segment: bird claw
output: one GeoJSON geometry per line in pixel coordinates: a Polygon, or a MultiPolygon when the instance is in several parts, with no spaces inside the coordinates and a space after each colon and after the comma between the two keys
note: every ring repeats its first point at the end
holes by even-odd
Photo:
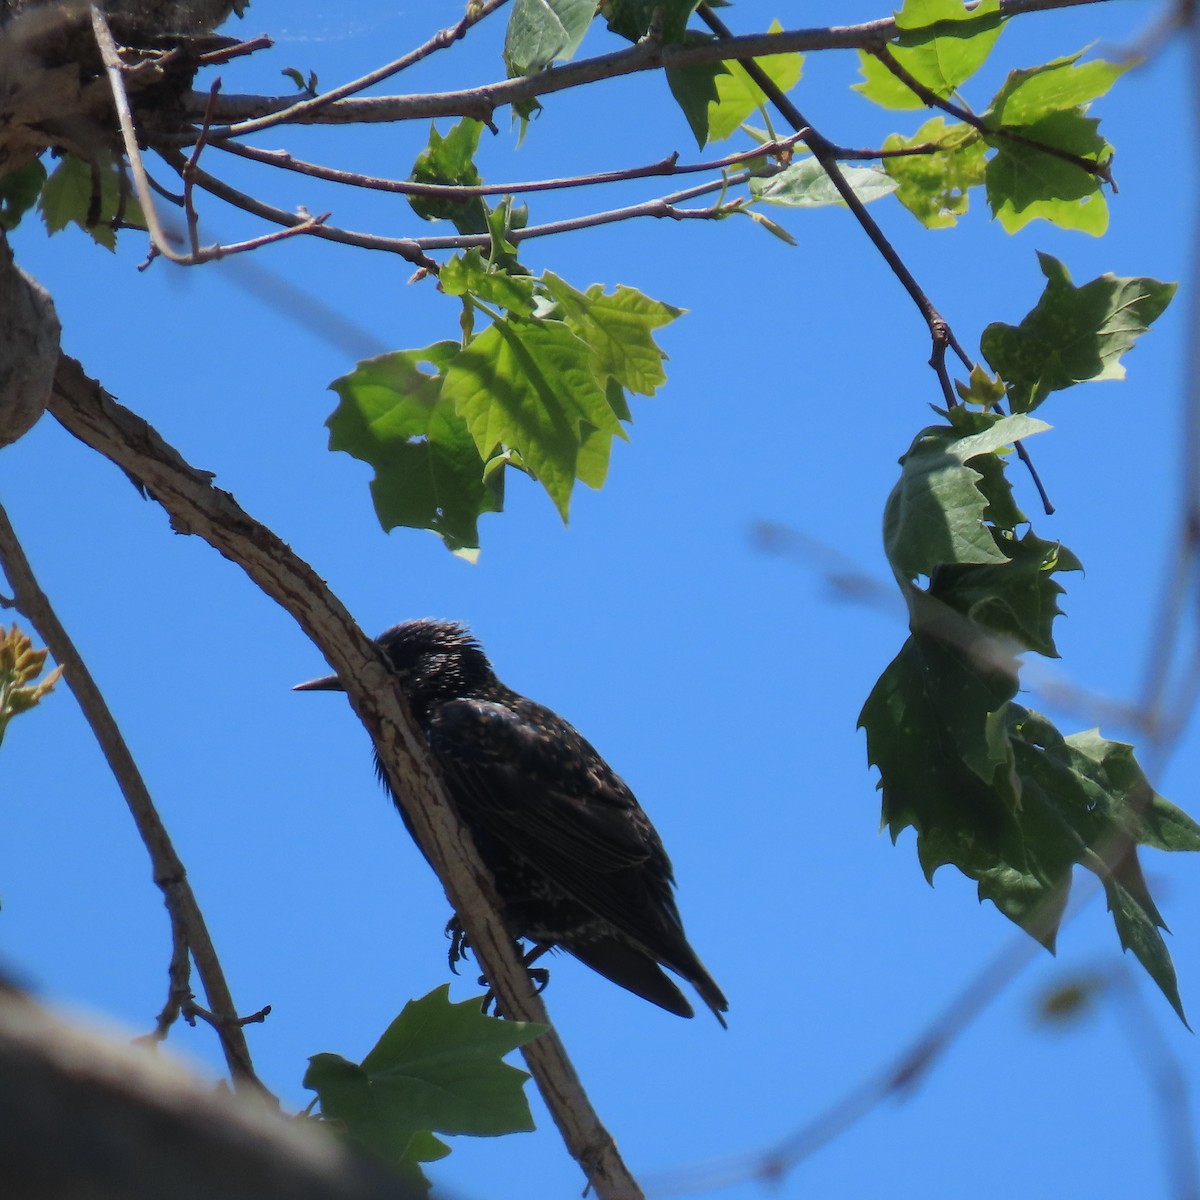
{"type": "Polygon", "coordinates": [[[457,963],[465,959],[470,948],[467,938],[457,917],[453,916],[447,923],[445,930],[445,935],[451,942],[448,953],[448,963],[453,974],[458,975],[457,963]]]}
{"type": "MultiPolygon", "coordinates": [[[[534,987],[534,995],[540,995],[548,985],[550,976],[549,968],[531,966],[531,964],[552,948],[545,944],[538,944],[522,956],[522,962],[534,987]]],[[[481,1002],[481,1011],[485,1016],[491,1010],[498,1019],[506,1015],[497,1004],[497,997],[485,975],[479,975],[478,984],[487,988],[481,1002]]]]}

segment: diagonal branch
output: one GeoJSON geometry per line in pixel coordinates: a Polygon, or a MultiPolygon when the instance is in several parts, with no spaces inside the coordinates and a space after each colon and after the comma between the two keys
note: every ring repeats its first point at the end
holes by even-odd
{"type": "Polygon", "coordinates": [[[171,996],[158,1025],[163,1031],[178,1012],[177,978],[186,974],[179,944],[185,939],[215,1018],[214,1024],[232,1079],[237,1087],[270,1095],[256,1075],[232,996],[201,910],[190,885],[185,870],[128,747],[96,683],[38,583],[4,510],[0,505],[0,563],[14,593],[15,606],[30,620],[64,672],[66,679],[94,733],[116,779],[152,861],[155,882],[163,894],[171,920],[173,940],[171,996]]]}
{"type": "MultiPolygon", "coordinates": [[[[191,467],[146,422],[115,402],[73,359],[61,357],[49,410],[69,431],[141,481],[168,513],[175,531],[198,535],[247,573],[252,582],[284,608],[316,644],[347,687],[349,701],[376,744],[394,793],[402,799],[419,845],[431,861],[504,1012],[519,1020],[550,1023],[499,913],[494,884],[452,806],[423,737],[389,675],[377,645],[367,638],[313,569],[272,532],[241,509],[231,495],[212,486],[210,478],[191,467]]],[[[642,1193],[590,1103],[556,1032],[550,1028],[521,1051],[570,1153],[579,1162],[599,1200],[640,1200],[642,1193]]]]}

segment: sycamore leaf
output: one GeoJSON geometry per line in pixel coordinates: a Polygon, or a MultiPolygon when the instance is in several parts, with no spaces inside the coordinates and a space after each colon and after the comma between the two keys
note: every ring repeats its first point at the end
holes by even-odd
{"type": "Polygon", "coordinates": [[[988,139],[997,152],[986,165],[987,198],[994,214],[1008,233],[1016,232],[1035,219],[1044,219],[1061,227],[1099,236],[1108,228],[1108,208],[1099,177],[1083,167],[1052,154],[1042,147],[1060,150],[1097,164],[1112,157],[1112,148],[1097,132],[1098,120],[1085,116],[1082,107],[1053,112],[1034,123],[1020,128],[1019,133],[1035,145],[998,136],[988,139]]]}
{"type": "MultiPolygon", "coordinates": [[[[737,131],[746,118],[766,103],[766,96],[739,62],[732,60],[723,63],[703,64],[667,68],[666,75],[671,91],[684,113],[700,148],[711,142],[725,140],[737,131]]],[[[788,92],[799,82],[802,70],[802,55],[795,53],[760,56],[755,61],[781,91],[788,92]]],[[[684,39],[685,44],[713,41],[708,35],[692,31],[684,39]]],[[[776,19],[767,31],[775,34],[783,29],[776,19]]]]}
{"type": "Polygon", "coordinates": [[[510,77],[533,74],[544,69],[557,60],[570,60],[586,33],[596,12],[596,0],[516,0],[510,15],[505,37],[504,56],[510,77]]]}
{"type": "Polygon", "coordinates": [[[562,321],[501,318],[477,336],[454,357],[446,372],[441,394],[465,420],[481,457],[486,459],[505,446],[517,450],[527,470],[542,483],[566,522],[582,438],[597,430],[609,436],[620,432],[620,424],[597,377],[594,356],[589,346],[562,321]]]}
{"type": "Polygon", "coordinates": [[[1040,421],[1007,417],[993,420],[986,428],[965,437],[947,426],[931,426],[921,432],[903,458],[901,476],[888,499],[884,519],[884,542],[889,561],[899,578],[910,579],[930,574],[941,565],[953,563],[1002,563],[1007,561],[984,521],[989,500],[980,487],[985,475],[967,463],[981,456],[991,455],[1012,442],[1049,428],[1040,421]]]}
{"type": "Polygon", "coordinates": [[[1083,570],[1077,556],[1059,544],[1041,540],[1030,530],[1020,539],[993,530],[994,541],[1007,560],[1000,564],[949,564],[939,569],[931,580],[930,593],[979,626],[1048,657],[1059,657],[1052,636],[1053,621],[1061,612],[1057,602],[1064,589],[1053,577],[1056,572],[1083,570]]]}
{"type": "MultiPolygon", "coordinates": [[[[654,340],[653,331],[677,319],[686,311],[650,298],[635,289],[621,285],[608,295],[598,283],[581,293],[552,272],[545,272],[540,283],[557,304],[556,314],[575,334],[589,345],[595,356],[597,377],[611,376],[632,393],[650,396],[667,380],[662,366],[666,356],[654,340]]],[[[627,410],[620,419],[630,420],[627,410]]]]}
{"type": "Polygon", "coordinates": [[[47,177],[47,172],[40,160],[35,159],[24,167],[0,178],[0,230],[8,231],[16,228],[25,212],[37,202],[47,177]]]}
{"type": "MultiPolygon", "coordinates": [[[[753,199],[766,203],[790,207],[820,207],[845,203],[824,169],[812,155],[797,159],[778,174],[765,178],[752,178],[748,184],[753,199]]],[[[869,203],[897,190],[898,182],[879,168],[842,165],[841,173],[861,201],[869,203]]]]}
{"type": "Polygon", "coordinates": [[[451,295],[472,295],[485,302],[501,306],[520,316],[532,315],[534,300],[534,280],[526,275],[514,274],[501,268],[489,265],[478,248],[471,248],[464,254],[456,255],[442,265],[438,280],[441,291],[451,295]]]}
{"type": "Polygon", "coordinates": [[[495,1136],[534,1128],[523,1086],[528,1074],[501,1061],[505,1054],[540,1035],[545,1027],[482,1016],[478,997],[455,1004],[448,1000],[448,985],[443,985],[422,999],[409,1002],[359,1066],[328,1052],[312,1056],[303,1084],[318,1093],[323,1119],[337,1123],[348,1137],[400,1171],[403,1179],[425,1191],[429,1188],[418,1163],[446,1156],[450,1149],[432,1134],[495,1136]]]}
{"type": "MultiPolygon", "coordinates": [[[[981,67],[1001,33],[1000,0],[985,0],[969,9],[959,0],[907,0],[895,17],[901,35],[897,44],[889,47],[893,56],[911,75],[941,97],[946,98],[981,67]]],[[[915,109],[924,107],[924,102],[905,84],[894,76],[874,55],[859,50],[860,68],[865,80],[854,88],[876,104],[889,109],[915,109]]]]}
{"type": "MultiPolygon", "coordinates": [[[[443,185],[480,186],[482,179],[473,161],[483,126],[481,122],[464,117],[443,136],[432,123],[427,147],[418,155],[409,178],[413,182],[443,185]]],[[[487,207],[479,196],[462,199],[422,195],[409,195],[407,199],[414,212],[425,220],[432,221],[444,219],[452,222],[461,235],[488,232],[487,207]]]]}
{"type": "Polygon", "coordinates": [[[940,148],[933,153],[885,157],[882,165],[887,174],[897,182],[897,199],[929,228],[942,228],[954,225],[958,217],[966,213],[969,205],[968,189],[984,183],[987,145],[977,131],[965,124],[947,125],[943,117],[937,116],[928,121],[909,139],[893,133],[884,141],[884,149],[890,151],[932,143],[940,148]]]}
{"type": "Polygon", "coordinates": [[[1098,60],[1079,66],[1075,65],[1082,55],[1082,50],[1076,54],[1056,59],[1033,68],[1015,70],[1010,73],[983,116],[991,126],[1025,126],[1033,124],[1055,111],[1073,109],[1105,94],[1116,80],[1133,65],[1133,60],[1122,64],[1098,60]]]}
{"type": "Polygon", "coordinates": [[[441,536],[452,551],[479,547],[477,524],[480,514],[503,508],[503,472],[495,472],[485,481],[485,465],[462,417],[441,393],[445,370],[460,351],[458,343],[445,341],[420,350],[399,351],[359,363],[354,371],[330,384],[341,400],[328,422],[331,450],[342,450],[373,466],[376,472],[371,489],[376,510],[384,530],[400,526],[431,529],[441,536]],[[425,364],[435,368],[432,373],[422,369],[425,364]]]}
{"type": "Polygon", "coordinates": [[[108,152],[97,152],[96,161],[90,164],[73,155],[67,154],[42,185],[38,203],[48,232],[52,234],[61,230],[69,223],[77,224],[99,244],[115,251],[116,231],[111,224],[120,215],[125,224],[145,228],[144,217],[136,199],[130,192],[117,161],[108,152]],[[127,192],[123,208],[120,200],[123,186],[127,192]]]}
{"type": "Polygon", "coordinates": [[[1176,291],[1176,285],[1142,277],[1120,278],[1107,273],[1080,287],[1073,285],[1066,267],[1051,255],[1039,253],[1039,262],[1048,282],[1035,308],[1016,327],[994,322],[984,332],[980,347],[990,366],[1006,381],[1011,405],[1016,412],[1032,411],[1053,392],[1083,381],[1122,379],[1126,373],[1120,359],[1164,310],[1176,291]]]}
{"type": "Polygon", "coordinates": [[[603,13],[611,31],[634,42],[639,41],[648,33],[656,14],[661,21],[663,44],[674,44],[682,41],[687,23],[699,0],[607,0],[603,5],[603,13]]]}
{"type": "Polygon", "coordinates": [[[1031,841],[1057,845],[1066,860],[1057,866],[1065,875],[1074,862],[1084,865],[1101,877],[1123,948],[1132,950],[1186,1024],[1173,966],[1159,929],[1166,928],[1147,887],[1136,853],[1138,844],[1158,845],[1150,831],[1166,816],[1175,832],[1171,849],[1200,850],[1200,827],[1154,793],[1133,756],[1132,746],[1105,740],[1094,730],[1064,738],[1047,719],[1013,704],[1010,725],[1019,769],[1028,782],[1023,813],[1031,841]]]}

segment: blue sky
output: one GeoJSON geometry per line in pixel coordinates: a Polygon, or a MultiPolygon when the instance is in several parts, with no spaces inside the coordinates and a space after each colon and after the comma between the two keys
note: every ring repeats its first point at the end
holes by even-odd
{"type": "MultiPolygon", "coordinates": [[[[457,333],[457,305],[395,258],[295,238],[239,263],[137,272],[145,243],[127,235],[113,256],[73,230],[49,240],[32,218],[14,236],[19,261],[55,294],[66,351],[314,566],[370,632],[424,614],[468,621],[506,682],[566,715],[632,785],[672,853],[690,940],[730,998],[729,1029],[666,1015],[568,960],[556,961],[546,1001],[597,1107],[636,1174],[662,1186],[699,1161],[745,1156],[779,1141],[894,1057],[1018,932],[949,868],[927,887],[908,832],[895,847],[878,831],[878,799],[856,721],[862,701],[905,637],[900,610],[854,604],[809,569],[756,545],[755,524],[775,521],[819,538],[883,583],[880,517],[902,453],[939,398],[923,322],[846,211],[775,209],[800,245],[790,249],[746,221],[622,224],[527,245],[522,260],[579,285],[625,283],[690,311],[662,333],[670,383],[656,398],[635,403],[631,443],[617,445],[604,491],[578,490],[567,529],[537,486],[513,477],[504,515],[484,517],[479,564],[453,559],[430,533],[378,529],[364,465],[326,451],[329,382],[381,347],[416,347],[457,333]],[[291,320],[295,297],[266,305],[248,289],[260,267],[338,310],[362,345],[334,345],[291,320]]],[[[446,980],[445,897],[373,779],[368,742],[341,697],[290,692],[325,665],[287,615],[199,539],[176,536],[120,473],[47,419],[0,457],[0,493],[40,578],[108,697],[187,865],[241,1009],[274,1008],[249,1034],[259,1073],[296,1108],[307,1056],[324,1050],[359,1059],[403,1004],[446,980]]],[[[1035,525],[1079,554],[1087,575],[1069,576],[1052,677],[1113,698],[1137,696],[1175,526],[1193,220],[1188,61],[1176,43],[1095,106],[1117,154],[1111,232],[1099,241],[1038,223],[1008,238],[977,198],[957,229],[931,234],[889,200],[872,210],[970,352],[989,321],[1018,321],[1042,291],[1035,250],[1060,256],[1079,283],[1105,271],[1183,281],[1178,299],[1127,360],[1129,380],[1059,393],[1039,413],[1055,427],[1030,446],[1059,511],[1035,525]]],[[[1169,1195],[1167,1166],[1147,1070],[1112,1003],[1063,1032],[1034,1026],[1036,996],[1087,971],[1122,963],[1112,923],[1095,899],[1064,928],[1057,960],[1041,952],[902,1104],[890,1102],[784,1179],[782,1196],[1169,1195]]],[[[0,801],[0,957],[48,1000],[147,1030],[165,997],[169,932],[141,845],[74,701],[61,689],[5,739],[0,801]]],[[[552,98],[518,151],[510,130],[484,139],[479,161],[485,179],[542,178],[696,154],[693,139],[660,78],[643,76],[552,98]]],[[[235,33],[271,32],[276,50],[223,71],[226,91],[287,91],[277,71],[294,66],[330,85],[394,57],[458,16],[460,5],[359,3],[349,21],[310,1],[256,0],[235,33]]],[[[433,1177],[452,1195],[508,1198],[577,1195],[582,1182],[535,1099],[539,1132],[497,1141],[460,1140],[433,1177]]],[[[1160,9],[1126,2],[1025,18],[1010,25],[969,99],[981,109],[1007,70],[1084,48],[1125,45],[1160,9]]],[[[796,102],[832,140],[864,147],[918,127],[924,114],[886,114],[852,93],[853,55],[809,55],[796,102]]],[[[335,223],[399,234],[419,226],[402,199],[357,196],[240,165],[211,150],[205,164],[284,208],[334,209],[335,223]]],[[[379,174],[406,175],[429,130],[422,124],[344,133],[270,131],[256,142],[379,174]]],[[[1200,863],[1147,851],[1143,859],[1168,923],[1185,1006],[1200,1015],[1200,863]]],[[[442,90],[500,78],[501,20],[403,78],[404,90],[442,90]]],[[[811,2],[799,13],[746,1],[724,14],[735,30],[873,19],[885,7],[811,2]]],[[[1200,1082],[1196,1044],[1151,985],[1135,980],[1145,1008],[1194,1090],[1200,1082]]],[[[534,197],[537,222],[668,192],[650,180],[624,191],[534,197]]],[[[1196,734],[1189,730],[1154,782],[1194,816],[1196,734]]],[[[237,213],[203,201],[211,239],[260,232],[237,213]]],[[[170,1047],[218,1070],[214,1038],[180,1027],[170,1047]]],[[[1066,731],[1096,724],[1087,713],[1054,713],[1066,731]]],[[[1029,480],[1014,471],[1019,500],[1037,510],[1029,480]]],[[[720,1193],[736,1200],[764,1190],[745,1182],[720,1193]]],[[[598,26],[583,52],[613,47],[598,26]]]]}

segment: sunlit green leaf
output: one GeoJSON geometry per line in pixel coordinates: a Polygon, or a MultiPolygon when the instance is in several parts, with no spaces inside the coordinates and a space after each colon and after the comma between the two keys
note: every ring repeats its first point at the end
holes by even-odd
{"type": "Polygon", "coordinates": [[[1050,393],[1087,380],[1117,380],[1125,376],[1121,358],[1164,310],[1176,291],[1176,285],[1142,277],[1117,277],[1107,273],[1079,287],[1073,285],[1065,265],[1048,254],[1039,253],[1039,263],[1048,282],[1037,305],[1017,326],[995,323],[985,329],[980,346],[989,364],[1007,383],[1013,409],[1026,412],[1039,406],[1050,393]]]}

